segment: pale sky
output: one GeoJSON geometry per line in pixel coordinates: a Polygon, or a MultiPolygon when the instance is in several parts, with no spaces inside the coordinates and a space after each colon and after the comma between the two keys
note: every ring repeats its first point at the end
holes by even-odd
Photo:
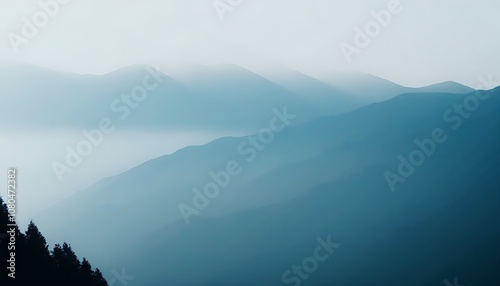
{"type": "MultiPolygon", "coordinates": [[[[140,64],[170,66],[174,63],[237,64],[254,70],[268,66],[286,66],[314,76],[320,76],[332,70],[354,70],[368,72],[408,86],[418,86],[449,80],[453,80],[472,86],[478,86],[478,77],[492,75],[500,77],[499,37],[500,25],[500,2],[496,0],[401,0],[402,12],[392,15],[390,23],[380,31],[360,53],[353,55],[349,65],[339,46],[343,42],[353,45],[356,26],[363,30],[366,24],[373,19],[371,12],[386,9],[390,0],[243,0],[221,19],[215,9],[213,0],[71,0],[50,16],[45,26],[39,28],[32,38],[18,45],[19,53],[15,53],[11,43],[13,32],[22,37],[23,16],[33,22],[33,15],[42,10],[38,0],[9,1],[1,0],[0,5],[0,60],[28,63],[56,70],[83,73],[102,74],[130,64],[140,64]]],[[[223,3],[238,3],[238,0],[219,0],[223,3]]],[[[43,3],[56,0],[40,0],[43,3]]]]}

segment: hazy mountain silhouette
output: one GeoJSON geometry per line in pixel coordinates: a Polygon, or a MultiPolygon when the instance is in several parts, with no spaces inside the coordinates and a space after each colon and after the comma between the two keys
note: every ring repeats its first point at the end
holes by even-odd
{"type": "MultiPolygon", "coordinates": [[[[408,92],[416,92],[420,89],[409,89],[367,74],[344,74],[329,78],[327,83],[291,70],[278,72],[273,81],[248,70],[234,65],[206,66],[196,66],[185,72],[174,73],[170,76],[143,65],[128,66],[104,75],[81,75],[57,72],[32,66],[15,65],[3,67],[0,71],[0,94],[4,94],[0,108],[0,120],[10,123],[0,128],[36,129],[96,128],[102,118],[108,117],[121,129],[160,130],[222,130],[257,131],[265,124],[269,111],[276,107],[285,105],[302,115],[293,123],[307,122],[319,117],[344,113],[367,104],[387,99],[408,92]],[[145,76],[149,85],[160,85],[147,92],[144,101],[124,100],[121,95],[130,95],[134,88],[143,87],[145,76]]],[[[448,83],[424,88],[425,92],[441,92],[464,93],[470,89],[457,84],[448,83]]]]}
{"type": "MultiPolygon", "coordinates": [[[[466,284],[500,282],[493,272],[498,267],[499,247],[493,242],[499,239],[499,228],[494,226],[494,219],[499,214],[497,209],[499,181],[496,177],[499,148],[498,128],[500,97],[498,87],[487,102],[483,102],[457,130],[450,128],[457,121],[444,122],[443,116],[447,110],[476,94],[417,93],[406,94],[341,115],[321,118],[307,123],[287,127],[249,164],[236,149],[246,138],[222,138],[203,146],[185,148],[171,155],[152,160],[118,176],[106,179],[70,198],[40,218],[54,236],[74,240],[75,249],[91,254],[92,260],[111,267],[117,261],[133,263],[138,283],[152,285],[230,285],[279,285],[284,271],[311,254],[317,237],[331,234],[334,241],[343,244],[307,282],[316,285],[344,284],[355,285],[377,284],[392,285],[406,281],[411,285],[429,285],[457,275],[464,278],[466,284]],[[202,188],[210,180],[209,171],[221,171],[229,160],[238,160],[243,170],[198,216],[193,216],[191,224],[186,225],[178,209],[179,203],[191,203],[193,196],[192,187],[202,188]],[[429,138],[435,128],[442,128],[449,138],[443,144],[436,144],[436,151],[403,183],[397,184],[397,191],[393,194],[384,177],[386,170],[397,172],[399,155],[406,156],[417,148],[413,140],[429,138]],[[99,240],[107,244],[108,257],[76,240],[86,233],[93,233],[102,229],[99,240]],[[141,225],[141,231],[131,232],[130,225],[141,225]],[[78,228],[60,228],[64,225],[78,225],[78,228]],[[476,253],[473,248],[462,245],[478,245],[476,253]],[[145,206],[140,211],[134,206],[145,206]]],[[[291,113],[301,114],[289,107],[291,113]]]]}
{"type": "MultiPolygon", "coordinates": [[[[321,162],[325,165],[350,165],[346,159],[357,153],[361,167],[354,173],[321,185],[286,204],[275,205],[217,218],[205,219],[186,227],[172,225],[140,242],[154,249],[148,253],[141,249],[139,257],[175,271],[160,272],[159,268],[136,264],[137,271],[144,274],[141,280],[156,285],[181,281],[187,285],[230,285],[236,281],[242,285],[282,285],[281,276],[283,272],[312,254],[318,236],[331,236],[334,241],[343,244],[328,260],[320,263],[319,270],[311,275],[306,282],[312,285],[348,284],[353,285],[399,285],[403,280],[410,285],[428,285],[442,282],[444,278],[458,275],[463,284],[497,284],[500,280],[496,274],[500,261],[500,248],[496,242],[500,236],[500,229],[497,225],[500,180],[497,175],[500,170],[498,165],[500,141],[497,110],[500,105],[500,89],[496,89],[494,96],[459,129],[450,132],[438,107],[432,111],[417,108],[416,113],[395,115],[391,120],[418,120],[420,127],[405,130],[389,128],[357,141],[366,144],[346,144],[341,156],[330,150],[306,164],[302,163],[302,177],[298,173],[289,173],[289,180],[298,181],[315,173],[310,167],[321,162]],[[434,128],[444,128],[449,137],[404,184],[399,185],[397,192],[391,193],[383,176],[384,172],[398,166],[397,155],[411,153],[414,138],[426,138],[434,128]],[[205,267],[192,267],[192,262],[205,267]]],[[[463,101],[463,97],[434,94],[422,101],[422,96],[407,95],[378,108],[378,112],[405,104],[425,104],[440,98],[443,106],[463,101]]],[[[370,125],[366,120],[360,127],[370,125]]]]}
{"type": "Polygon", "coordinates": [[[332,73],[330,76],[322,78],[322,80],[341,90],[343,90],[353,95],[362,101],[372,103],[386,100],[405,93],[451,93],[464,94],[473,92],[473,89],[455,82],[450,81],[436,84],[424,87],[416,88],[405,87],[379,77],[360,72],[345,72],[341,73],[332,73]]]}
{"type": "MultiPolygon", "coordinates": [[[[304,122],[321,116],[350,111],[354,106],[349,98],[343,95],[335,96],[336,91],[330,88],[322,92],[324,96],[332,95],[326,101],[306,99],[283,87],[252,72],[237,66],[220,66],[199,68],[189,73],[189,79],[181,82],[149,67],[141,65],[125,67],[104,75],[80,75],[55,72],[40,68],[25,66],[1,69],[0,74],[6,75],[0,79],[0,94],[13,95],[1,99],[5,102],[0,108],[0,119],[10,122],[9,128],[49,128],[53,129],[76,128],[95,128],[103,117],[111,118],[121,129],[162,130],[222,130],[255,131],[265,123],[267,113],[277,106],[285,105],[301,111],[302,116],[296,122],[304,122]],[[143,81],[146,76],[148,85],[159,85],[148,92],[143,101],[126,100],[121,97],[124,93],[130,95],[134,88],[143,86],[143,81]]],[[[319,86],[325,86],[320,82],[315,82],[319,86]]]]}
{"type": "Polygon", "coordinates": [[[465,86],[453,81],[448,81],[440,83],[424,87],[418,89],[419,92],[440,92],[447,93],[445,92],[451,93],[464,94],[469,93],[474,91],[472,88],[465,86]]]}
{"type": "Polygon", "coordinates": [[[367,100],[363,100],[354,96],[348,92],[339,89],[327,83],[320,80],[291,69],[281,68],[276,68],[260,72],[262,76],[280,85],[298,95],[312,104],[316,104],[320,103],[317,111],[319,115],[330,115],[343,113],[368,104],[373,102],[367,100]]]}

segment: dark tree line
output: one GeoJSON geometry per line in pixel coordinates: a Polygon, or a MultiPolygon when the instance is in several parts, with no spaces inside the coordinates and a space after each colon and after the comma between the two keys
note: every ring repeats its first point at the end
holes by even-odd
{"type": "Polygon", "coordinates": [[[33,222],[29,224],[26,232],[22,233],[17,226],[13,228],[8,226],[9,223],[8,208],[0,196],[0,285],[49,285],[53,286],[62,285],[108,286],[99,269],[92,270],[92,266],[85,258],[80,262],[78,258],[67,242],[62,245],[56,244],[51,252],[44,237],[33,222]],[[10,233],[15,233],[15,280],[7,275],[12,272],[8,269],[11,258],[12,243],[9,250],[10,233]]]}

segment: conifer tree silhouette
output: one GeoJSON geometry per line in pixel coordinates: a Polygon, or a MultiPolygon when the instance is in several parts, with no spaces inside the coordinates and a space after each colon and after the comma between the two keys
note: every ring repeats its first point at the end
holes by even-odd
{"type": "MultiPolygon", "coordinates": [[[[16,260],[15,269],[15,279],[10,278],[5,274],[0,277],[0,285],[4,286],[13,285],[45,285],[56,286],[60,285],[95,286],[107,286],[108,284],[99,269],[93,271],[90,263],[85,257],[81,263],[69,244],[65,243],[55,245],[52,251],[49,251],[49,247],[45,238],[33,221],[30,222],[24,235],[17,226],[13,227],[7,225],[12,223],[9,219],[8,207],[0,196],[0,267],[5,270],[9,265],[8,261],[12,249],[8,249],[11,238],[10,232],[15,233],[15,256],[16,260]]],[[[2,275],[6,272],[2,270],[2,275]]]]}

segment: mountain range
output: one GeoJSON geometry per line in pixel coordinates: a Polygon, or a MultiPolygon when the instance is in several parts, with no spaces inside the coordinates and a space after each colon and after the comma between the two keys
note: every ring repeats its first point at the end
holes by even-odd
{"type": "MultiPolygon", "coordinates": [[[[500,265],[500,229],[497,224],[500,181],[498,177],[500,87],[487,91],[476,91],[452,82],[416,89],[403,87],[367,74],[359,74],[322,81],[294,72],[268,79],[238,67],[201,68],[191,75],[161,75],[165,82],[158,89],[158,98],[176,89],[177,96],[145,102],[127,124],[128,128],[204,128],[250,130],[249,136],[220,138],[203,146],[191,146],[144,163],[122,174],[104,179],[39,215],[36,222],[46,230],[49,241],[58,238],[73,242],[73,248],[88,255],[101,269],[127,267],[136,285],[235,285],[324,285],[400,285],[437,285],[458,276],[465,285],[500,283],[497,270],[500,265]],[[330,239],[335,242],[335,250],[311,272],[297,271],[292,265],[302,265],[320,243],[330,239]],[[201,195],[209,184],[219,184],[219,193],[201,195]],[[278,132],[272,125],[280,120],[282,127],[278,132]],[[191,208],[188,220],[185,205],[191,208]]],[[[143,68],[135,66],[99,77],[73,76],[77,84],[102,82],[83,110],[95,110],[93,114],[76,113],[74,118],[87,118],[83,122],[90,122],[107,111],[89,107],[112,99],[109,82],[138,82],[143,68]]],[[[59,121],[64,114],[54,114],[54,120],[59,121]]]]}

